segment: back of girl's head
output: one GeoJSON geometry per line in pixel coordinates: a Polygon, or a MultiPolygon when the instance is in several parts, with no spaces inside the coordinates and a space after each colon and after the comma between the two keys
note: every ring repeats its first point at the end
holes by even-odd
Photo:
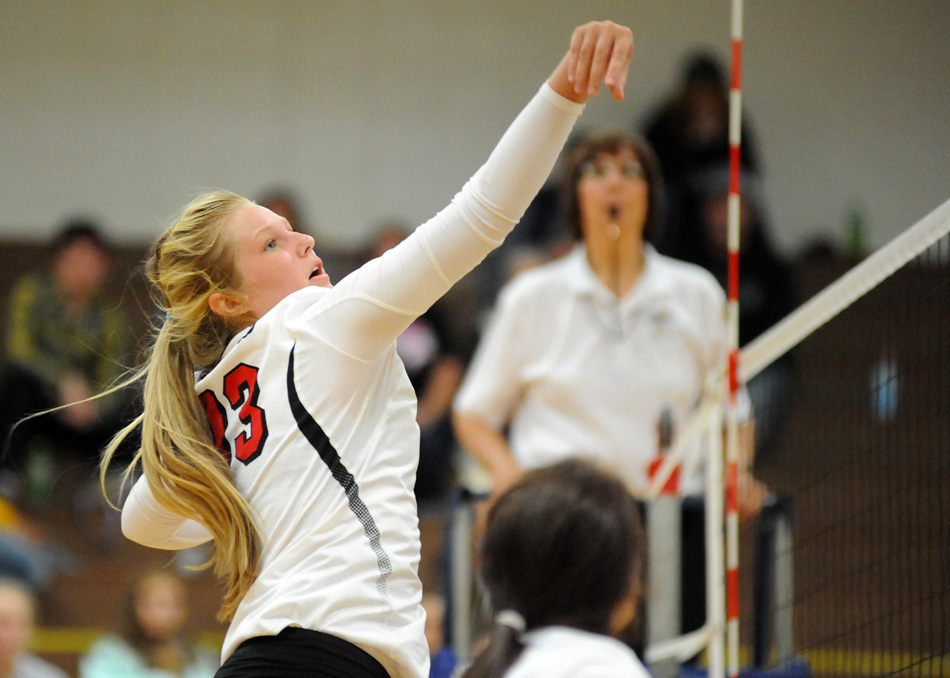
{"type": "Polygon", "coordinates": [[[553,624],[564,624],[599,633],[607,633],[611,613],[627,594],[641,559],[642,528],[635,502],[621,481],[587,462],[573,460],[529,473],[497,502],[490,513],[482,547],[482,572],[495,610],[513,609],[525,618],[528,629],[553,624]]]}
{"type": "MultiPolygon", "coordinates": [[[[570,626],[596,633],[609,633],[613,613],[628,596],[641,575],[643,532],[636,503],[621,481],[586,461],[573,460],[529,472],[498,500],[490,512],[483,541],[481,572],[495,613],[510,609],[524,618],[526,631],[552,625],[570,626]]],[[[496,628],[488,646],[472,666],[470,676],[501,676],[520,652],[521,645],[508,629],[496,628]]]]}

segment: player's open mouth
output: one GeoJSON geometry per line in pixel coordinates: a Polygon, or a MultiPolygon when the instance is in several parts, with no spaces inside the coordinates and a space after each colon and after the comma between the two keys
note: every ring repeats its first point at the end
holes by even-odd
{"type": "Polygon", "coordinates": [[[322,267],[318,265],[318,266],[314,267],[314,268],[309,277],[310,278],[316,277],[322,273],[322,267]]]}

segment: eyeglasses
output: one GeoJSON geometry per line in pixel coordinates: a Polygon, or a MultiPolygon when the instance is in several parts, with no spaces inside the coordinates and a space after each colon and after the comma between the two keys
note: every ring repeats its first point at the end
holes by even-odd
{"type": "Polygon", "coordinates": [[[605,178],[613,172],[617,172],[621,178],[632,181],[646,177],[643,168],[639,162],[635,160],[630,160],[621,164],[604,159],[584,163],[580,169],[580,174],[581,178],[593,178],[600,179],[605,178]]]}

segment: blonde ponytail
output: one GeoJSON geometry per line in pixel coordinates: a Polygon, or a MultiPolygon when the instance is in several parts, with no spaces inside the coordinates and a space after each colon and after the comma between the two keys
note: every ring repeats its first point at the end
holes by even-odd
{"type": "Polygon", "coordinates": [[[165,319],[156,329],[146,362],[131,380],[144,380],[144,413],[116,435],[104,453],[101,476],[104,487],[108,466],[121,442],[140,425],[141,447],[124,474],[128,482],[139,463],[157,500],[168,509],[203,524],[214,536],[215,552],[206,565],[226,581],[226,596],[217,617],[228,621],[259,573],[261,550],[260,537],[250,505],[237,488],[228,462],[213,444],[206,416],[195,391],[195,373],[216,363],[235,329],[210,311],[207,299],[216,292],[235,293],[240,283],[234,269],[231,251],[222,237],[222,227],[234,210],[249,200],[223,190],[201,196],[186,207],[182,215],[156,242],[146,268],[158,308],[165,313],[165,319]]]}

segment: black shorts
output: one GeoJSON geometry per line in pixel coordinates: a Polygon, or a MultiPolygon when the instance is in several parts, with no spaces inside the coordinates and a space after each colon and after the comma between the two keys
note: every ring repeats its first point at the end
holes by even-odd
{"type": "Polygon", "coordinates": [[[215,674],[215,678],[391,678],[377,660],[360,648],[347,641],[319,631],[288,626],[275,636],[261,636],[248,639],[240,645],[215,674]]]}

